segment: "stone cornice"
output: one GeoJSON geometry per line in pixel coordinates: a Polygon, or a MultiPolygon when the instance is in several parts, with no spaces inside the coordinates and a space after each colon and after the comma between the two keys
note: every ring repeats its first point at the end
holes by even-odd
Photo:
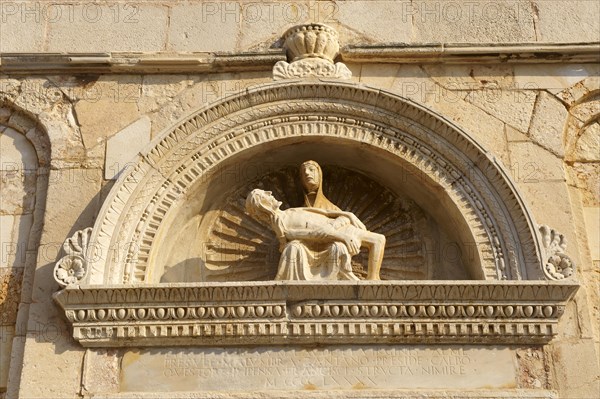
{"type": "Polygon", "coordinates": [[[346,46],[341,52],[342,60],[350,63],[435,63],[458,64],[470,63],[477,64],[518,63],[596,63],[600,61],[600,43],[567,43],[563,44],[541,43],[517,43],[513,44],[434,44],[414,45],[392,44],[356,46],[346,46]]]}
{"type": "Polygon", "coordinates": [[[164,74],[175,73],[202,73],[263,71],[272,70],[275,63],[286,59],[285,51],[281,49],[258,52],[232,53],[135,53],[117,52],[95,53],[0,53],[0,73],[26,75],[41,74],[126,73],[126,74],[145,73],[153,74],[158,73],[164,74]]]}
{"type": "MultiPolygon", "coordinates": [[[[275,398],[280,399],[329,399],[333,398],[360,399],[416,398],[439,399],[457,398],[466,399],[559,399],[557,391],[542,389],[519,389],[507,388],[503,390],[495,389],[478,389],[474,390],[458,389],[446,389],[442,390],[424,389],[413,390],[409,389],[393,390],[382,389],[370,390],[366,389],[338,391],[337,395],[332,395],[332,391],[322,390],[309,390],[303,391],[299,390],[289,391],[278,390],[275,398]]],[[[270,391],[234,392],[223,393],[219,392],[175,392],[134,392],[106,393],[94,394],[95,399],[209,399],[255,399],[259,397],[269,398],[270,391]]]]}
{"type": "MultiPolygon", "coordinates": [[[[232,53],[137,53],[117,52],[95,53],[0,53],[0,73],[16,75],[106,73],[207,73],[249,71],[271,71],[275,62],[287,60],[284,49],[270,49],[266,51],[232,53]]],[[[457,64],[464,63],[485,64],[508,63],[600,63],[600,43],[539,44],[535,43],[509,44],[434,44],[412,45],[392,43],[379,45],[346,46],[340,50],[340,57],[343,61],[351,63],[395,63],[399,64],[422,63],[440,63],[457,64]]]]}
{"type": "Polygon", "coordinates": [[[557,325],[566,303],[576,292],[578,285],[574,283],[535,281],[436,281],[338,282],[325,285],[305,282],[287,282],[253,282],[104,286],[72,287],[56,293],[54,298],[73,327],[73,338],[86,347],[221,345],[415,343],[545,344],[557,334],[557,325]]]}

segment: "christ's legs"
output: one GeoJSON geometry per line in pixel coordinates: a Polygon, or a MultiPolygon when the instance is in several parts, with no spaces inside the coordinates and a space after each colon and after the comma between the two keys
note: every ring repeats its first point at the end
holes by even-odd
{"type": "Polygon", "coordinates": [[[362,245],[367,247],[369,251],[367,278],[369,280],[380,280],[379,274],[383,257],[386,240],[384,235],[355,228],[357,229],[353,229],[353,233],[357,235],[362,242],[362,245]]]}

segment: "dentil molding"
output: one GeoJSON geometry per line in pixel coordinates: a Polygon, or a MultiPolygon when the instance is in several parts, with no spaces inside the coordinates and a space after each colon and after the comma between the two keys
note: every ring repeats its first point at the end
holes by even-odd
{"type": "Polygon", "coordinates": [[[530,281],[445,281],[431,282],[387,281],[334,282],[326,285],[307,282],[262,282],[178,284],[146,286],[127,285],[123,286],[71,287],[56,293],[54,297],[73,327],[73,338],[86,347],[233,345],[394,343],[491,344],[546,344],[557,334],[557,325],[567,303],[579,286],[573,283],[530,281]]]}

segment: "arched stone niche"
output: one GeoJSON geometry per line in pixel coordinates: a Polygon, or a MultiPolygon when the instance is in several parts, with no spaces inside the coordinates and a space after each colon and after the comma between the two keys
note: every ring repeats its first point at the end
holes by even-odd
{"type": "Polygon", "coordinates": [[[27,329],[23,323],[27,321],[29,307],[23,305],[32,302],[33,284],[42,230],[46,195],[48,187],[48,172],[50,161],[50,141],[45,128],[33,117],[10,102],[0,100],[0,242],[2,246],[0,250],[0,330],[2,334],[0,357],[0,393],[8,388],[8,396],[12,397],[19,384],[21,376],[22,362],[18,355],[23,351],[27,329]]]}
{"type": "MultiPolygon", "coordinates": [[[[564,242],[554,230],[544,229],[541,237],[522,199],[501,165],[467,134],[442,117],[417,104],[384,91],[350,83],[311,80],[277,83],[253,88],[186,116],[161,134],[141,156],[136,166],[119,180],[107,198],[94,227],[79,232],[65,242],[66,255],[55,268],[68,278],[70,271],[87,272],[54,296],[74,328],[74,338],[85,346],[253,344],[415,342],[458,343],[546,343],[556,334],[556,326],[566,301],[576,292],[577,283],[550,281],[564,278],[559,264],[568,259],[554,243],[564,242]],[[470,281],[416,281],[407,275],[406,280],[317,283],[274,281],[256,274],[230,273],[240,281],[216,281],[183,273],[171,281],[169,272],[191,258],[191,270],[206,260],[194,245],[209,244],[211,231],[232,197],[244,196],[249,184],[267,184],[269,179],[292,178],[288,171],[307,159],[315,159],[335,173],[366,182],[397,201],[418,208],[419,217],[411,219],[419,238],[434,230],[456,242],[463,256],[457,278],[470,281]]],[[[419,278],[434,278],[435,259],[419,278]]],[[[245,227],[238,207],[238,218],[230,228],[245,227]]],[[[389,269],[400,270],[394,263],[389,269]]]]}
{"type": "MultiPolygon", "coordinates": [[[[373,150],[346,140],[301,137],[270,143],[267,151],[261,146],[253,147],[239,157],[234,156],[209,179],[201,181],[188,191],[185,201],[176,209],[157,239],[162,244],[151,251],[149,265],[162,282],[274,280],[279,258],[279,245],[271,229],[253,220],[244,210],[245,197],[254,188],[259,187],[273,192],[277,198],[283,201],[282,209],[304,205],[298,177],[298,165],[311,158],[319,161],[324,171],[325,195],[344,209],[354,213],[373,231],[386,235],[387,243],[381,278],[385,280],[462,279],[472,278],[465,267],[469,260],[462,260],[457,242],[450,239],[451,226],[441,226],[411,198],[404,194],[405,186],[417,178],[396,173],[404,170],[373,150]],[[371,170],[384,171],[372,179],[371,170]]],[[[361,278],[366,277],[366,250],[354,259],[354,273],[361,278]]],[[[429,210],[434,206],[429,199],[429,210]]]]}
{"type": "Polygon", "coordinates": [[[588,93],[574,102],[569,111],[569,117],[564,135],[565,143],[565,161],[571,171],[569,177],[581,190],[584,207],[597,207],[600,203],[598,192],[600,161],[600,89],[588,93]]]}
{"type": "Polygon", "coordinates": [[[469,276],[475,279],[543,279],[541,252],[533,222],[516,190],[500,165],[466,134],[446,120],[411,102],[385,92],[341,82],[301,83],[286,83],[257,88],[192,114],[161,135],[130,174],[118,183],[105,203],[90,238],[88,284],[155,283],[159,281],[163,270],[155,261],[161,258],[161,245],[169,243],[168,231],[181,214],[191,217],[186,206],[191,200],[207,212],[215,207],[209,202],[220,195],[211,192],[227,189],[227,184],[213,186],[218,176],[232,176],[249,164],[264,162],[283,167],[313,157],[362,173],[395,192],[400,192],[410,197],[441,226],[450,227],[467,259],[466,265],[469,276]]]}

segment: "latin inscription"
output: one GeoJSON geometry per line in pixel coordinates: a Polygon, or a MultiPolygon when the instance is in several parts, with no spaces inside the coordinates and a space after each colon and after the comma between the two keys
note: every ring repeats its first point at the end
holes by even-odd
{"type": "Polygon", "coordinates": [[[345,346],[313,349],[298,348],[230,349],[175,349],[168,351],[156,351],[150,350],[126,354],[123,361],[122,376],[122,388],[127,391],[168,390],[219,390],[322,389],[391,388],[419,387],[440,388],[476,388],[480,386],[509,386],[515,384],[514,357],[512,351],[477,347],[464,348],[446,347],[349,347],[345,346]],[[137,370],[143,370],[150,378],[142,378],[137,370]]]}
{"type": "Polygon", "coordinates": [[[298,354],[291,350],[284,353],[278,352],[270,353],[266,356],[258,353],[246,353],[247,358],[222,358],[214,359],[204,354],[192,355],[182,354],[166,355],[164,362],[164,376],[195,376],[210,377],[218,374],[233,376],[241,375],[246,376],[262,376],[277,377],[290,375],[295,377],[299,372],[311,376],[318,376],[341,375],[352,373],[375,376],[380,375],[462,375],[466,374],[466,368],[473,360],[461,349],[439,349],[429,356],[417,353],[413,353],[409,350],[396,350],[392,349],[384,356],[372,355],[360,350],[350,356],[346,353],[338,353],[327,351],[323,353],[308,352],[302,353],[300,358],[293,358],[298,354]],[[303,369],[302,364],[308,360],[312,368],[303,369]]]}

